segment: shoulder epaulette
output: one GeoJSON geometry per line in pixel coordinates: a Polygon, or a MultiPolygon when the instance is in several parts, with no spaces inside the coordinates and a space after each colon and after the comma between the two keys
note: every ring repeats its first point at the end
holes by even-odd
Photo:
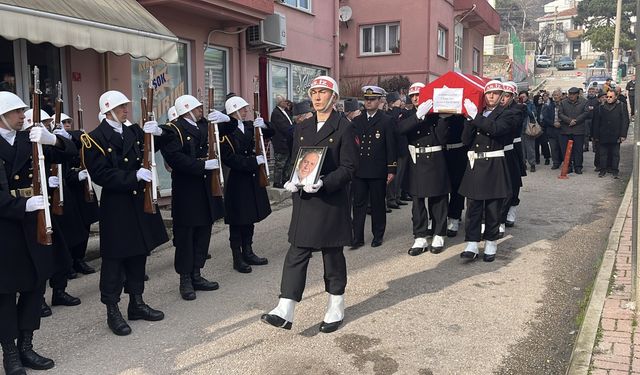
{"type": "Polygon", "coordinates": [[[106,154],[104,150],[88,133],[83,133],[80,138],[82,145],[83,150],[86,149],[90,149],[94,145],[99,149],[104,156],[106,156],[106,154]]]}

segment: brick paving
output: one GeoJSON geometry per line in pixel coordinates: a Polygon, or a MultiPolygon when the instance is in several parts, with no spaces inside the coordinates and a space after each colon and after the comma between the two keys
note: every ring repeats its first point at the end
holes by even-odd
{"type": "Polygon", "coordinates": [[[604,305],[601,317],[598,336],[593,352],[590,371],[590,375],[605,375],[640,374],[640,330],[636,330],[636,317],[632,302],[632,281],[631,250],[632,224],[631,205],[628,209],[621,233],[608,295],[604,305]]]}

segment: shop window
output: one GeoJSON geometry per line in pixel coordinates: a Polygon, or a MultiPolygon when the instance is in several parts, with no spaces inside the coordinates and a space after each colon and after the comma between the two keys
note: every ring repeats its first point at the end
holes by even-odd
{"type": "Polygon", "coordinates": [[[366,55],[387,54],[400,53],[400,28],[399,23],[392,23],[390,24],[383,24],[363,26],[360,29],[360,55],[366,55]]]}
{"type": "Polygon", "coordinates": [[[214,90],[214,107],[219,110],[223,109],[226,96],[228,92],[228,50],[216,47],[210,47],[205,50],[204,58],[205,74],[204,100],[205,106],[208,106],[208,91],[210,80],[209,76],[211,73],[214,90]]]}
{"type": "Polygon", "coordinates": [[[446,58],[447,56],[447,48],[448,30],[442,26],[438,26],[437,33],[437,52],[438,56],[446,58]]]}
{"type": "Polygon", "coordinates": [[[307,91],[310,84],[313,79],[318,76],[327,74],[329,72],[325,68],[279,61],[271,61],[269,69],[269,85],[270,89],[269,96],[270,111],[276,106],[275,99],[279,94],[295,103],[308,99],[307,91]]]}
{"type": "Polygon", "coordinates": [[[17,94],[16,87],[16,77],[13,50],[13,42],[3,38],[0,38],[0,50],[4,52],[0,56],[0,91],[9,91],[17,94]]]}
{"type": "Polygon", "coordinates": [[[284,0],[282,4],[287,5],[291,7],[303,10],[309,12],[311,12],[311,1],[313,0],[284,0]]]}

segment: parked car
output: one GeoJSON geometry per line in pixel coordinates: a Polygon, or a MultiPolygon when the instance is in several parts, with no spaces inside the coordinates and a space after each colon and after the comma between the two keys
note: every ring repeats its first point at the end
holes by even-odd
{"type": "Polygon", "coordinates": [[[547,68],[551,67],[551,59],[549,56],[543,55],[537,55],[536,58],[536,67],[547,68]]]}
{"type": "Polygon", "coordinates": [[[562,56],[564,57],[560,57],[556,63],[556,68],[559,70],[574,70],[575,68],[575,63],[573,59],[571,57],[567,56],[562,56]]]}

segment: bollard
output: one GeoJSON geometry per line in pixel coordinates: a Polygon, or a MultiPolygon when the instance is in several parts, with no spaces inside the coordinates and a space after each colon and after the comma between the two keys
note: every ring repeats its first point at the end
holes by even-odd
{"type": "Polygon", "coordinates": [[[569,140],[567,144],[567,147],[564,158],[560,176],[557,177],[560,179],[568,179],[568,176],[567,176],[570,163],[571,156],[573,144],[574,142],[573,140],[569,140]]]}

